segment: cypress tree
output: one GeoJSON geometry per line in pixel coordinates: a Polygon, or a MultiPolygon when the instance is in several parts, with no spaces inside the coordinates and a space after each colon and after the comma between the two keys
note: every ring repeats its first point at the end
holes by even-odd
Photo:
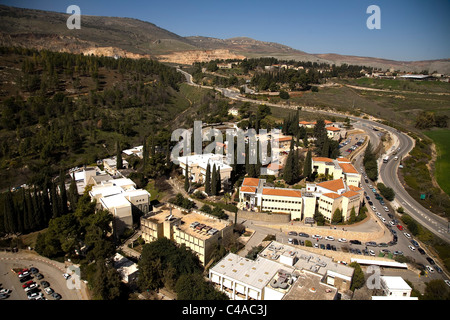
{"type": "Polygon", "coordinates": [[[60,187],[59,185],[60,193],[60,211],[62,215],[64,215],[68,213],[68,209],[67,204],[68,200],[67,193],[65,185],[65,176],[63,172],[61,170],[59,178],[60,180],[60,187]]]}
{"type": "Polygon", "coordinates": [[[25,188],[22,188],[21,193],[21,197],[20,201],[22,204],[19,217],[21,222],[19,225],[19,232],[23,232],[32,230],[31,229],[30,218],[28,214],[29,212],[29,203],[27,200],[26,195],[25,188]]]}
{"type": "Polygon", "coordinates": [[[34,207],[34,224],[37,230],[38,229],[43,228],[44,224],[43,216],[42,203],[41,195],[38,194],[36,187],[34,189],[34,194],[32,198],[34,207]]]}
{"type": "Polygon", "coordinates": [[[216,187],[217,194],[219,194],[222,188],[221,180],[220,167],[218,167],[217,173],[216,178],[217,176],[216,187]]]}
{"type": "Polygon", "coordinates": [[[211,171],[209,162],[208,162],[206,170],[205,183],[205,192],[209,195],[211,195],[211,171]]]}
{"type": "Polygon", "coordinates": [[[117,141],[116,148],[116,166],[117,170],[122,169],[123,165],[122,156],[122,152],[120,147],[120,143],[118,142],[117,141]]]}
{"type": "Polygon", "coordinates": [[[4,228],[6,233],[15,233],[17,230],[17,224],[16,220],[17,216],[16,210],[11,191],[8,191],[6,195],[5,201],[4,204],[4,228]]]}
{"type": "Polygon", "coordinates": [[[185,180],[184,185],[184,189],[187,193],[189,190],[190,185],[189,182],[189,168],[188,164],[186,164],[185,173],[185,180]]]}
{"type": "Polygon", "coordinates": [[[50,218],[56,218],[61,216],[60,212],[59,197],[56,191],[56,186],[52,181],[50,184],[50,197],[52,212],[52,217],[50,218]]]}
{"type": "Polygon", "coordinates": [[[74,175],[73,174],[69,188],[68,199],[69,197],[70,206],[73,213],[76,210],[77,204],[79,197],[76,183],[74,175]]]}
{"type": "Polygon", "coordinates": [[[211,194],[213,195],[217,195],[217,173],[215,163],[213,166],[211,181],[211,194]]]}
{"type": "Polygon", "coordinates": [[[312,171],[312,155],[310,150],[308,150],[304,164],[303,173],[304,177],[308,179],[309,180],[311,179],[312,171]]]}

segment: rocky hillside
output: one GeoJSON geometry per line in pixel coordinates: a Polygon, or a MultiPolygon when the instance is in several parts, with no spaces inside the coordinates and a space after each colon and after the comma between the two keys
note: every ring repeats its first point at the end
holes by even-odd
{"type": "Polygon", "coordinates": [[[245,37],[222,39],[201,36],[183,37],[148,22],[130,18],[108,17],[82,15],[81,30],[69,30],[66,25],[68,14],[38,10],[18,8],[0,5],[0,46],[18,46],[30,48],[47,49],[54,51],[112,56],[117,55],[130,58],[151,57],[167,62],[191,64],[196,61],[205,61],[205,59],[235,59],[271,56],[283,60],[291,60],[321,62],[339,65],[343,63],[379,67],[386,69],[392,68],[404,71],[420,71],[424,70],[435,71],[442,73],[450,73],[450,59],[423,61],[406,62],[366,57],[348,56],[333,54],[311,54],[277,43],[261,41],[245,37]]]}

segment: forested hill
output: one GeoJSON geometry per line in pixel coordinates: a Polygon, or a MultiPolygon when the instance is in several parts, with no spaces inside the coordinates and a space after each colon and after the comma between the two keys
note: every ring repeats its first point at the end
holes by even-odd
{"type": "Polygon", "coordinates": [[[124,147],[137,143],[142,144],[143,139],[158,130],[160,131],[190,104],[178,91],[179,84],[183,81],[182,76],[173,68],[149,59],[133,59],[90,56],[17,48],[0,48],[0,190],[17,185],[18,182],[40,182],[45,175],[51,175],[75,165],[92,164],[98,159],[115,154],[115,147],[117,143],[124,147]]]}

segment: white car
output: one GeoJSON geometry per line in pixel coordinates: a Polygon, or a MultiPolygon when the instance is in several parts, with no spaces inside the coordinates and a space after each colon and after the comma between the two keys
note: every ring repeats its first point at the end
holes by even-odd
{"type": "Polygon", "coordinates": [[[28,299],[30,300],[34,300],[38,298],[43,296],[41,292],[37,293],[33,293],[29,295],[28,294],[28,299]]]}
{"type": "Polygon", "coordinates": [[[444,281],[450,288],[450,280],[444,280],[444,281]]]}
{"type": "Polygon", "coordinates": [[[51,294],[55,291],[49,287],[48,287],[44,289],[45,293],[50,295],[51,294]]]}
{"type": "Polygon", "coordinates": [[[378,217],[381,217],[381,213],[377,212],[375,212],[378,217]]]}
{"type": "Polygon", "coordinates": [[[64,273],[63,276],[66,280],[70,278],[71,277],[68,273],[64,273]]]}
{"type": "Polygon", "coordinates": [[[414,247],[410,245],[408,246],[411,251],[415,251],[415,247],[414,247]]]}
{"type": "Polygon", "coordinates": [[[369,255],[374,256],[375,256],[375,252],[373,250],[369,250],[369,255]]]}
{"type": "Polygon", "coordinates": [[[405,232],[404,234],[406,238],[407,237],[409,240],[411,238],[410,234],[405,232]]]}
{"type": "Polygon", "coordinates": [[[27,292],[34,289],[38,287],[39,286],[35,283],[32,284],[24,289],[25,291],[26,292],[27,292]]]}
{"type": "Polygon", "coordinates": [[[431,266],[427,265],[426,268],[428,271],[428,272],[433,273],[434,273],[434,270],[431,266]]]}
{"type": "Polygon", "coordinates": [[[377,207],[373,206],[371,207],[374,212],[376,212],[376,208],[377,207]]]}
{"type": "Polygon", "coordinates": [[[380,217],[380,219],[383,221],[381,222],[386,222],[386,219],[384,217],[380,217]]]}
{"type": "Polygon", "coordinates": [[[330,241],[334,241],[334,237],[330,236],[326,236],[325,239],[326,240],[330,241]]]}
{"type": "Polygon", "coordinates": [[[339,238],[338,241],[341,242],[346,243],[347,241],[347,239],[343,238],[339,238]]]}
{"type": "Polygon", "coordinates": [[[293,244],[293,239],[292,238],[288,238],[288,242],[289,244],[293,244]]]}
{"type": "Polygon", "coordinates": [[[322,236],[318,235],[313,235],[312,238],[315,239],[322,239],[322,236]]]}
{"type": "Polygon", "coordinates": [[[389,208],[385,207],[384,208],[385,212],[389,212],[389,208]]]}
{"type": "Polygon", "coordinates": [[[8,294],[12,292],[10,289],[1,289],[0,292],[0,294],[8,294]]]}
{"type": "Polygon", "coordinates": [[[396,224],[391,220],[390,222],[389,220],[389,224],[393,226],[396,224]]]}

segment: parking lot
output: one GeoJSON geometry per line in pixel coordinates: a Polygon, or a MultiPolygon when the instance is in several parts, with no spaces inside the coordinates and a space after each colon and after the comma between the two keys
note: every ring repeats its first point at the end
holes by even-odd
{"type": "Polygon", "coordinates": [[[66,280],[63,276],[65,270],[44,261],[38,261],[34,259],[23,258],[18,254],[8,254],[0,253],[0,281],[2,289],[9,289],[11,291],[6,299],[9,300],[29,300],[28,296],[23,287],[26,282],[21,282],[19,277],[17,271],[27,268],[27,269],[36,268],[43,278],[39,279],[38,275],[30,272],[29,281],[36,283],[37,287],[35,290],[42,293],[42,296],[47,300],[56,300],[51,294],[47,294],[44,290],[45,285],[41,284],[41,281],[46,281],[51,289],[60,295],[62,300],[81,300],[81,290],[68,288],[66,280]]]}

